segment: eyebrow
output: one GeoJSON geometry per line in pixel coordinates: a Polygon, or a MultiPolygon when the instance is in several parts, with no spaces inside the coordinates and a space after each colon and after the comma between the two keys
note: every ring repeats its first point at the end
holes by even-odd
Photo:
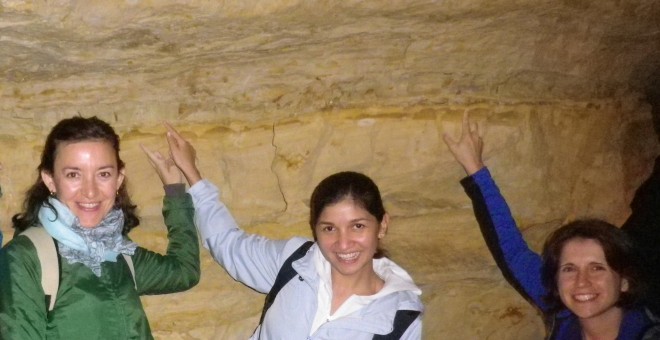
{"type": "MultiPolygon", "coordinates": [[[[115,169],[117,168],[113,165],[107,165],[105,166],[101,166],[101,167],[97,169],[97,171],[100,170],[115,169]]],[[[66,170],[75,170],[79,171],[82,169],[74,166],[66,166],[61,169],[66,170]]]]}
{"type": "MultiPolygon", "coordinates": [[[[370,219],[366,217],[362,218],[359,218],[353,219],[348,222],[353,223],[364,221],[370,221],[370,219]]],[[[322,225],[320,224],[329,225],[334,225],[334,223],[327,221],[318,220],[317,225],[322,225]]]]}
{"type": "MultiPolygon", "coordinates": [[[[596,264],[610,266],[605,262],[606,263],[602,262],[596,261],[592,261],[587,263],[589,265],[596,264]]],[[[559,267],[561,267],[569,265],[577,266],[575,263],[571,262],[567,262],[565,263],[561,263],[560,262],[559,267]]]]}

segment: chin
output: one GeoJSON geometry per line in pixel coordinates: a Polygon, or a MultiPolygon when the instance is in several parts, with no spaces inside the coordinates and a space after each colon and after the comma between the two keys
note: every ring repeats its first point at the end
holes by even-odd
{"type": "Polygon", "coordinates": [[[96,227],[101,223],[101,219],[94,219],[96,220],[92,220],[80,221],[80,225],[84,228],[94,228],[96,227]]]}

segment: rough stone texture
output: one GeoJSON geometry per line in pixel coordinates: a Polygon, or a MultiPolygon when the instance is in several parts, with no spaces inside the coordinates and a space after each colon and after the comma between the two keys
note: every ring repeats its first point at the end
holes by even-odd
{"type": "MultiPolygon", "coordinates": [[[[599,216],[618,224],[625,220],[633,192],[649,172],[659,149],[643,91],[660,67],[660,2],[654,0],[602,1],[298,1],[294,0],[158,1],[38,1],[0,0],[0,187],[0,229],[11,239],[10,216],[20,210],[22,195],[35,178],[40,149],[46,133],[57,120],[77,114],[96,115],[111,122],[121,135],[131,192],[145,219],[131,236],[149,249],[164,250],[166,245],[160,214],[162,190],[139,147],[140,143],[165,149],[161,121],[171,121],[196,145],[204,175],[223,188],[223,198],[246,230],[278,238],[310,234],[306,224],[309,193],[320,179],[336,171],[350,169],[368,173],[380,186],[394,221],[385,243],[394,259],[408,269],[424,291],[426,339],[540,339],[545,332],[536,311],[506,284],[486,249],[458,180],[464,176],[442,142],[442,132],[456,132],[465,108],[484,126],[485,157],[533,249],[538,249],[546,235],[563,222],[579,216],[599,216]]],[[[187,293],[143,298],[156,339],[245,339],[255,327],[264,297],[231,280],[204,252],[202,283],[187,293]]]]}

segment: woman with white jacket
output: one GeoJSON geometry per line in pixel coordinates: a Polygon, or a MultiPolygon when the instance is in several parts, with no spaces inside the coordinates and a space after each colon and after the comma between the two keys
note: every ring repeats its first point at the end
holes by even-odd
{"type": "Polygon", "coordinates": [[[284,240],[272,240],[262,236],[248,234],[239,228],[225,205],[219,201],[219,190],[212,184],[202,178],[195,164],[195,149],[169,125],[167,135],[171,157],[189,182],[196,213],[196,221],[203,243],[218,263],[235,279],[262,293],[269,293],[261,322],[251,339],[421,339],[423,306],[420,299],[421,292],[406,271],[383,255],[378,242],[386,235],[390,216],[385,212],[377,186],[368,176],[354,172],[341,172],[327,177],[314,189],[310,204],[310,225],[314,238],[313,243],[301,237],[284,240]]]}

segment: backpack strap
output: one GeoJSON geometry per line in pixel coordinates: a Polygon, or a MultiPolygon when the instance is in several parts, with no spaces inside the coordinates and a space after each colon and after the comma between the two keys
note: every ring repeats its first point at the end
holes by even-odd
{"type": "Polygon", "coordinates": [[[135,271],[133,262],[131,256],[126,254],[122,254],[128,266],[131,273],[132,278],[134,283],[134,286],[137,292],[137,285],[135,277],[135,271]]]}
{"type": "Polygon", "coordinates": [[[393,330],[391,333],[383,335],[376,334],[373,338],[375,340],[395,340],[400,339],[405,332],[408,328],[420,314],[420,311],[410,310],[398,310],[395,315],[393,323],[393,330]]]}
{"type": "MultiPolygon", "coordinates": [[[[292,279],[298,274],[292,267],[292,263],[305,255],[314,242],[312,241],[307,241],[296,250],[283,264],[279,271],[274,284],[265,299],[265,302],[260,319],[259,326],[263,323],[264,318],[267,311],[271,306],[280,290],[292,279]]],[[[374,335],[373,339],[382,340],[399,340],[408,328],[420,314],[420,311],[410,310],[397,310],[393,323],[393,331],[385,335],[374,335]]]]}
{"type": "Polygon", "coordinates": [[[314,243],[313,241],[307,241],[298,248],[283,264],[278,273],[274,284],[265,299],[264,307],[261,315],[259,324],[262,324],[266,313],[273,303],[278,293],[291,279],[297,275],[297,272],[293,269],[292,264],[295,261],[303,257],[314,243]]]}
{"type": "Polygon", "coordinates": [[[41,267],[41,284],[45,295],[46,303],[49,312],[53,310],[55,303],[59,286],[60,277],[59,268],[59,262],[54,239],[49,235],[43,227],[30,227],[19,234],[28,237],[35,247],[41,267]]]}
{"type": "MultiPolygon", "coordinates": [[[[37,253],[41,268],[41,285],[44,292],[46,304],[48,307],[48,312],[52,311],[55,305],[60,281],[60,266],[55,241],[47,232],[43,227],[31,227],[18,234],[28,237],[33,244],[37,253]]],[[[137,286],[135,276],[134,264],[130,255],[122,254],[129,268],[136,290],[137,286]]]]}

